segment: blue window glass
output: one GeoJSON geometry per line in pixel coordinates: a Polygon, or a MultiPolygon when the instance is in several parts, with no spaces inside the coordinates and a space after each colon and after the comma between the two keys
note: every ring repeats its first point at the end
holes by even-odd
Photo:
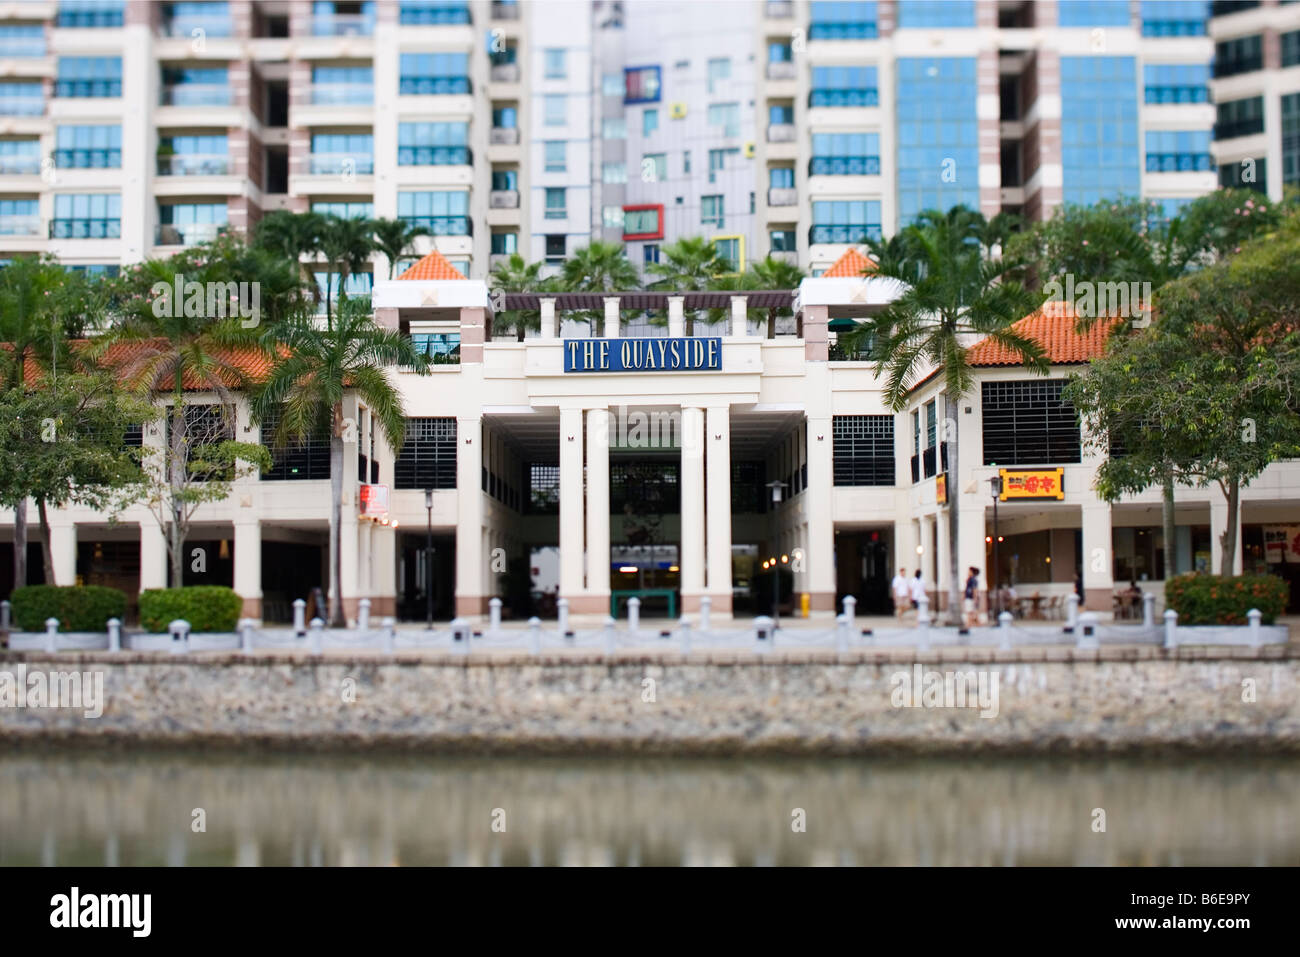
{"type": "Polygon", "coordinates": [[[159,205],[159,227],[157,241],[159,245],[189,245],[213,240],[225,230],[228,222],[227,203],[173,203],[159,205]]]}
{"type": "Polygon", "coordinates": [[[400,55],[400,70],[399,93],[403,95],[431,95],[462,94],[470,92],[470,82],[468,74],[468,53],[445,52],[441,53],[404,53],[400,55]]]}
{"type": "Polygon", "coordinates": [[[814,0],[810,4],[809,38],[820,40],[841,40],[872,39],[877,37],[877,3],[860,0],[814,0]]]}
{"type": "MultiPolygon", "coordinates": [[[[371,296],[373,285],[373,274],[367,271],[349,272],[343,288],[348,298],[367,298],[371,296]]],[[[332,301],[338,301],[341,272],[315,272],[316,283],[321,297],[317,307],[322,313],[325,308],[324,298],[328,295],[332,301]]]]}
{"type": "Polygon", "coordinates": [[[784,41],[774,41],[769,43],[768,48],[768,63],[774,63],[791,62],[793,59],[793,52],[791,43],[784,41]]]}
{"type": "Polygon", "coordinates": [[[334,175],[345,174],[373,175],[373,135],[369,133],[317,133],[312,136],[309,163],[309,173],[316,175],[334,175]]]}
{"type": "Polygon", "coordinates": [[[1233,38],[1216,43],[1213,65],[1213,77],[1225,77],[1263,69],[1263,50],[1262,35],[1257,34],[1248,36],[1233,38]]]}
{"type": "Polygon", "coordinates": [[[794,109],[793,105],[778,105],[774,104],[769,107],[769,124],[774,125],[792,125],[794,122],[794,109]]]}
{"type": "Polygon", "coordinates": [[[1103,199],[1138,196],[1140,188],[1138,129],[1138,106],[1136,96],[1136,62],[1132,57],[1062,57],[1060,66],[1062,107],[1061,133],[1064,201],[1091,206],[1103,199]]]}
{"type": "Polygon", "coordinates": [[[470,235],[471,231],[468,209],[469,195],[467,191],[435,191],[413,192],[398,191],[398,217],[413,225],[424,226],[433,236],[470,235]]]}
{"type": "Polygon", "coordinates": [[[228,140],[226,134],[209,134],[205,135],[181,135],[161,138],[158,159],[158,175],[227,175],[230,170],[228,151],[228,140]]]}
{"type": "Polygon", "coordinates": [[[1142,22],[1142,32],[1144,36],[1155,37],[1198,36],[1205,35],[1209,9],[1209,0],[1142,0],[1140,13],[1142,22]]]}
{"type": "Polygon", "coordinates": [[[403,0],[400,7],[399,20],[400,24],[419,25],[466,24],[471,22],[469,7],[468,3],[454,0],[403,0]]]}
{"type": "Polygon", "coordinates": [[[45,55],[46,49],[44,26],[37,24],[0,24],[0,58],[9,57],[40,57],[45,55]]]}
{"type": "Polygon", "coordinates": [[[319,105],[363,105],[372,103],[374,98],[373,81],[373,68],[369,66],[315,66],[312,71],[311,103],[319,105]]]}
{"type": "Polygon", "coordinates": [[[162,70],[162,105],[198,106],[229,105],[232,101],[232,91],[228,79],[228,71],[226,67],[196,68],[177,68],[167,67],[162,70]]]}
{"type": "Polygon", "coordinates": [[[54,218],[51,224],[50,234],[52,238],[120,238],[120,194],[57,194],[54,199],[54,218]]]}
{"type": "Polygon", "coordinates": [[[1126,26],[1130,23],[1129,0],[1058,0],[1058,26],[1065,27],[1126,26]]]}
{"type": "Polygon", "coordinates": [[[315,0],[313,7],[312,34],[318,36],[367,36],[373,34],[375,19],[375,5],[373,0],[366,0],[360,4],[359,12],[342,12],[338,10],[339,4],[329,0],[315,0]]]}
{"type": "Polygon", "coordinates": [[[769,169],[769,189],[793,189],[795,186],[795,180],[794,169],[791,167],[773,167],[769,169]]]}
{"type": "Polygon", "coordinates": [[[221,0],[210,2],[198,2],[176,2],[163,4],[162,23],[164,31],[171,36],[195,36],[195,31],[202,31],[202,37],[230,37],[234,31],[228,3],[221,0]]]}
{"type": "Polygon", "coordinates": [[[1145,133],[1146,167],[1147,172],[1169,172],[1210,171],[1215,167],[1210,153],[1211,130],[1181,131],[1150,130],[1145,133]]]}
{"type": "Polygon", "coordinates": [[[1283,180],[1285,186],[1300,183],[1300,92],[1281,96],[1282,146],[1283,180]]]}
{"type": "Polygon", "coordinates": [[[39,200],[34,199],[0,199],[0,235],[11,236],[38,236],[40,232],[39,200]]]}
{"type": "Polygon", "coordinates": [[[65,271],[72,273],[79,273],[94,278],[115,277],[119,275],[121,265],[115,264],[94,263],[96,264],[64,264],[65,271]]]}
{"type": "Polygon", "coordinates": [[[58,63],[58,79],[56,83],[56,97],[121,97],[122,57],[107,57],[60,57],[58,63]]]}
{"type": "Polygon", "coordinates": [[[902,28],[975,27],[975,5],[973,0],[901,0],[898,4],[898,25],[902,28]]]}
{"type": "Polygon", "coordinates": [[[959,203],[979,209],[978,168],[978,124],[976,114],[976,62],[974,58],[905,58],[897,60],[898,172],[898,193],[900,225],[910,224],[920,212],[931,208],[945,211],[959,203]]]}
{"type": "Polygon", "coordinates": [[[812,71],[812,82],[808,105],[816,107],[858,107],[878,105],[878,89],[877,68],[873,66],[813,66],[812,71]]]}
{"type": "Polygon", "coordinates": [[[57,25],[64,28],[117,28],[123,25],[124,0],[64,0],[59,5],[57,25]]]}
{"type": "Polygon", "coordinates": [[[879,134],[864,132],[837,132],[833,133],[813,133],[812,138],[812,156],[809,169],[810,175],[880,175],[879,134]]]}
{"type": "Polygon", "coordinates": [[[57,168],[121,168],[121,125],[60,125],[56,132],[55,164],[57,168]]]}
{"type": "Polygon", "coordinates": [[[881,202],[874,200],[849,200],[845,201],[813,201],[812,206],[813,222],[809,238],[810,243],[858,243],[868,238],[878,240],[881,236],[881,202]]]}
{"type": "Polygon", "coordinates": [[[492,110],[492,126],[495,128],[508,129],[513,129],[517,127],[517,110],[513,107],[499,107],[492,110]]]}
{"type": "Polygon", "coordinates": [[[0,140],[0,175],[31,175],[40,173],[41,161],[40,139],[22,139],[20,140],[0,140]]]}
{"type": "Polygon", "coordinates": [[[1229,139],[1264,132],[1264,112],[1263,97],[1257,96],[1221,102],[1216,105],[1216,122],[1214,132],[1216,140],[1229,139]]]}
{"type": "Polygon", "coordinates": [[[21,116],[39,116],[45,112],[45,104],[43,86],[39,81],[0,82],[0,115],[21,116]]]}
{"type": "Polygon", "coordinates": [[[779,252],[797,252],[797,239],[795,230],[770,230],[769,236],[770,251],[774,253],[779,252]]]}
{"type": "Polygon", "coordinates": [[[468,124],[453,122],[398,123],[398,164],[419,166],[438,165],[466,165],[470,163],[470,151],[467,146],[468,138],[468,124]]]}
{"type": "Polygon", "coordinates": [[[331,215],[347,219],[370,219],[374,217],[373,202],[369,201],[317,201],[312,204],[312,211],[322,215],[331,215]]]}
{"type": "Polygon", "coordinates": [[[1209,101],[1210,66],[1203,63],[1185,64],[1148,64],[1143,67],[1145,102],[1149,104],[1184,103],[1203,103],[1209,101]]]}
{"type": "Polygon", "coordinates": [[[491,234],[490,255],[509,255],[518,251],[518,233],[501,233],[495,232],[491,234]]]}

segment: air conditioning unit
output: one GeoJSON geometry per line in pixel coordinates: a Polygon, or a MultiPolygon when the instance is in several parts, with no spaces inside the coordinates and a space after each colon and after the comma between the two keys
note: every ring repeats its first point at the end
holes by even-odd
{"type": "Polygon", "coordinates": [[[687,104],[683,102],[673,102],[670,107],[670,119],[682,119],[686,117],[687,113],[687,104]]]}
{"type": "Polygon", "coordinates": [[[752,141],[747,141],[744,146],[744,154],[745,158],[755,158],[755,143],[752,141]]]}

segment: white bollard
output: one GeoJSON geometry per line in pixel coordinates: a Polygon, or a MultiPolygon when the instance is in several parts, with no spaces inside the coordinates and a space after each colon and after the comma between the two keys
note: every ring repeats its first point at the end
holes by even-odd
{"type": "Polygon", "coordinates": [[[855,627],[856,607],[857,601],[854,596],[848,595],[843,600],[843,613],[847,620],[847,624],[850,635],[855,627]]]}
{"type": "Polygon", "coordinates": [[[107,623],[108,637],[108,650],[111,652],[121,651],[121,621],[117,618],[110,618],[107,623]]]}
{"type": "Polygon", "coordinates": [[[323,634],[325,622],[319,618],[313,618],[310,624],[310,650],[312,654],[319,655],[323,653],[323,634]]]}
{"type": "Polygon", "coordinates": [[[12,608],[10,600],[0,601],[0,632],[8,633],[11,629],[12,615],[12,608]]]}
{"type": "Polygon", "coordinates": [[[1247,613],[1249,628],[1250,643],[1254,647],[1259,647],[1262,641],[1261,630],[1262,613],[1257,609],[1252,608],[1247,613]]]}
{"type": "Polygon", "coordinates": [[[842,654],[848,651],[848,641],[850,616],[846,613],[841,613],[836,619],[835,637],[837,654],[842,654]]]}
{"type": "Polygon", "coordinates": [[[172,654],[186,654],[189,649],[188,644],[191,627],[189,621],[178,619],[169,623],[168,628],[171,638],[170,650],[172,654]]]}
{"type": "Polygon", "coordinates": [[[711,607],[712,601],[711,597],[706,595],[701,597],[700,602],[700,618],[699,625],[701,632],[708,632],[710,628],[711,607]]]}
{"type": "Polygon", "coordinates": [[[1013,615],[1008,611],[1002,611],[998,617],[1000,643],[999,646],[1001,650],[1010,650],[1012,646],[1011,643],[1011,626],[1013,615]]]}
{"type": "Polygon", "coordinates": [[[641,604],[640,598],[633,596],[627,600],[628,616],[628,622],[629,632],[635,635],[639,629],[639,616],[641,604]]]}
{"type": "Polygon", "coordinates": [[[1164,614],[1164,626],[1165,630],[1164,643],[1164,647],[1171,650],[1177,648],[1177,638],[1176,634],[1178,615],[1174,609],[1167,609],[1164,614]]]}
{"type": "Polygon", "coordinates": [[[917,616],[918,649],[923,650],[928,650],[930,645],[930,629],[931,621],[929,611],[928,597],[924,594],[918,599],[917,616]]]}
{"type": "Polygon", "coordinates": [[[1095,612],[1084,612],[1079,617],[1079,627],[1077,635],[1076,647],[1080,649],[1094,649],[1099,647],[1098,629],[1099,625],[1099,615],[1095,612]]]}
{"type": "Polygon", "coordinates": [[[305,621],[305,617],[306,601],[302,599],[296,599],[293,603],[293,626],[295,635],[301,637],[305,636],[307,632],[305,621]]]}
{"type": "Polygon", "coordinates": [[[471,629],[467,619],[458,617],[451,621],[452,638],[453,650],[462,653],[468,653],[471,634],[471,629]]]}
{"type": "Polygon", "coordinates": [[[761,653],[770,649],[775,643],[775,622],[770,616],[758,616],[754,620],[755,637],[757,648],[761,653]]]}
{"type": "Polygon", "coordinates": [[[691,652],[691,628],[689,620],[684,615],[679,622],[679,631],[682,641],[682,653],[688,656],[691,652]]]}
{"type": "Polygon", "coordinates": [[[46,620],[45,625],[45,651],[48,653],[54,653],[57,649],[57,634],[59,626],[59,619],[51,617],[46,620]]]}
{"type": "Polygon", "coordinates": [[[382,649],[384,654],[389,655],[395,654],[396,623],[394,617],[386,617],[381,621],[382,635],[382,649]]]}
{"type": "Polygon", "coordinates": [[[603,632],[604,648],[606,655],[612,655],[616,649],[615,640],[615,618],[606,616],[604,623],[603,632]]]}
{"type": "Polygon", "coordinates": [[[489,633],[495,633],[500,630],[501,618],[502,600],[498,597],[493,597],[489,602],[489,633]]]}
{"type": "Polygon", "coordinates": [[[1148,591],[1143,594],[1143,624],[1144,628],[1152,628],[1155,624],[1154,614],[1155,596],[1153,592],[1148,591]]]}
{"type": "Polygon", "coordinates": [[[568,631],[569,619],[569,600],[566,598],[561,598],[556,601],[557,613],[557,621],[558,629],[562,636],[568,631]]]}
{"type": "Polygon", "coordinates": [[[529,653],[534,656],[540,655],[541,649],[541,621],[539,617],[534,616],[529,618],[527,623],[529,644],[529,653]]]}
{"type": "Polygon", "coordinates": [[[1065,633],[1074,633],[1078,627],[1080,598],[1078,594],[1072,592],[1066,597],[1067,611],[1067,623],[1065,629],[1065,633]]]}
{"type": "Polygon", "coordinates": [[[358,604],[358,614],[357,627],[359,631],[367,631],[370,627],[371,600],[367,598],[362,598],[358,604]]]}
{"type": "Polygon", "coordinates": [[[239,626],[241,641],[241,653],[248,655],[253,653],[253,633],[256,623],[254,619],[250,618],[244,618],[239,622],[239,626]]]}

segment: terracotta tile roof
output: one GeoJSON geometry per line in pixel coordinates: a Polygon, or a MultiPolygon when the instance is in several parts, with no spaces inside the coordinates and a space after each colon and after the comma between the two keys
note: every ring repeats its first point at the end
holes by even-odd
{"type": "Polygon", "coordinates": [[[864,255],[854,247],[850,247],[820,278],[832,278],[855,277],[863,275],[866,271],[874,269],[875,265],[873,261],[864,255]]]}
{"type": "Polygon", "coordinates": [[[442,254],[435,249],[413,264],[396,278],[400,280],[463,280],[467,278],[452,266],[442,254]]]}
{"type": "MultiPolygon", "coordinates": [[[[1103,355],[1109,335],[1119,320],[1114,318],[1100,318],[1087,333],[1080,334],[1076,329],[1077,317],[1072,302],[1047,301],[1039,310],[1015,323],[1013,328],[1041,345],[1050,363],[1055,365],[1080,364],[1103,355]]],[[[969,365],[985,367],[1022,364],[1015,352],[987,338],[972,346],[968,352],[969,365]]]]}
{"type": "MultiPolygon", "coordinates": [[[[109,347],[100,362],[100,366],[118,371],[123,381],[128,382],[141,372],[150,358],[157,354],[157,346],[162,340],[142,340],[117,343],[109,347]]],[[[270,372],[273,358],[257,349],[242,347],[220,350],[215,352],[224,362],[238,370],[250,381],[260,381],[270,372]]],[[[37,363],[29,360],[24,367],[24,377],[28,386],[35,387],[41,383],[44,373],[37,363]]],[[[189,391],[206,390],[206,386],[187,373],[183,382],[184,389],[189,391]]],[[[158,384],[159,391],[169,391],[172,387],[172,381],[168,378],[158,384]]],[[[84,349],[89,340],[79,340],[72,343],[73,351],[84,349]]],[[[236,376],[230,374],[225,381],[232,387],[237,384],[236,376]]]]}

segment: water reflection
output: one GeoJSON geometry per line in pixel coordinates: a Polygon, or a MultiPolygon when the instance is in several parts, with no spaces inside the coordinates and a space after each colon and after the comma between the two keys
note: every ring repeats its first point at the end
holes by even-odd
{"type": "Polygon", "coordinates": [[[782,760],[635,760],[263,757],[136,753],[104,755],[17,753],[0,756],[0,865],[756,865],[1300,864],[1300,833],[1294,796],[1300,791],[1300,760],[1070,760],[1016,759],[782,760]],[[1106,809],[1107,833],[1092,832],[1093,808],[1106,809]],[[791,830],[794,808],[806,812],[806,833],[791,830]],[[206,833],[191,831],[194,809],[205,811],[206,833]]]}

